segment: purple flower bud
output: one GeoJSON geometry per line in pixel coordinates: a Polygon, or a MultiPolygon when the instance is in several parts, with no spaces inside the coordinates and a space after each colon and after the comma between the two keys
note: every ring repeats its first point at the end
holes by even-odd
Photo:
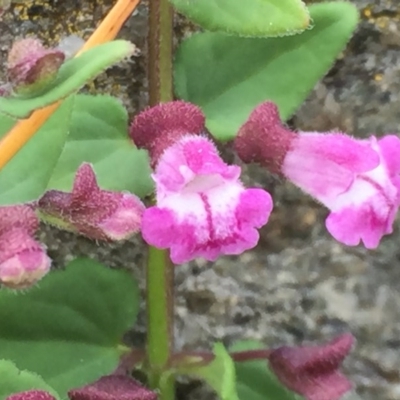
{"type": "Polygon", "coordinates": [[[85,386],[79,389],[69,390],[68,395],[71,400],[156,400],[158,395],[154,392],[144,387],[138,382],[126,375],[110,375],[102,377],[97,381],[91,384],[85,386]]]}
{"type": "Polygon", "coordinates": [[[113,241],[126,239],[139,231],[142,217],[145,207],[138,197],[130,193],[116,192],[99,189],[95,174],[90,164],[85,163],[81,165],[77,172],[71,193],[53,190],[48,191],[38,202],[38,208],[44,221],[66,230],[81,234],[93,239],[113,241]]]}
{"type": "Polygon", "coordinates": [[[22,392],[14,394],[13,394],[7,397],[6,400],[55,400],[55,398],[49,393],[45,391],[39,390],[29,390],[27,391],[22,392]]]}
{"type": "Polygon", "coordinates": [[[351,390],[352,386],[349,380],[341,373],[338,370],[341,364],[352,348],[354,341],[354,337],[350,334],[343,334],[324,346],[281,347],[272,351],[269,357],[269,364],[276,375],[283,384],[293,391],[303,396],[308,400],[338,400],[347,392],[351,390]]]}
{"type": "Polygon", "coordinates": [[[31,38],[27,38],[16,41],[13,45],[8,55],[7,75],[9,81],[13,87],[14,92],[21,94],[31,94],[42,89],[56,77],[59,69],[65,59],[65,55],[62,51],[55,49],[46,49],[38,39],[31,38]]]}
{"type": "Polygon", "coordinates": [[[29,206],[17,205],[18,206],[0,207],[0,283],[7,287],[15,289],[20,289],[30,287],[44,276],[50,270],[51,261],[47,255],[42,245],[33,239],[33,235],[38,227],[38,220],[35,213],[29,206]]]}
{"type": "Polygon", "coordinates": [[[205,117],[200,108],[190,103],[182,101],[173,101],[166,103],[162,103],[154,107],[148,109],[140,113],[133,121],[130,128],[130,136],[138,148],[142,148],[148,150],[151,160],[151,164],[154,169],[160,157],[167,148],[171,146],[184,136],[189,135],[198,135],[205,132],[205,117]]]}

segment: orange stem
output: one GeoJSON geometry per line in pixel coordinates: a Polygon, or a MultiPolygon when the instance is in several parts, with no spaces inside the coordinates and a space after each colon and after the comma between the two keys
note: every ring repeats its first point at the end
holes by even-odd
{"type": "MultiPolygon", "coordinates": [[[[0,141],[0,169],[4,167],[30,139],[37,131],[57,109],[63,101],[59,101],[44,108],[34,111],[29,118],[19,121],[0,141]]],[[[95,46],[109,41],[114,39],[122,27],[125,22],[136,8],[140,0],[118,0],[105,18],[94,32],[89,38],[76,56],[78,56],[83,52],[95,46]]]]}

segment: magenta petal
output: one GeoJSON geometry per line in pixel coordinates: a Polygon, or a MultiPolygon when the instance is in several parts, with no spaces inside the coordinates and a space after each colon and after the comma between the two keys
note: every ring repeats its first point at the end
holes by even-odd
{"type": "Polygon", "coordinates": [[[379,165],[379,155],[370,145],[368,141],[361,141],[340,133],[333,133],[325,134],[308,132],[304,133],[299,132],[299,138],[293,146],[293,151],[302,151],[305,157],[308,154],[318,154],[321,161],[321,168],[323,168],[323,160],[327,160],[347,169],[352,172],[357,173],[366,172],[373,169],[379,165]],[[295,148],[299,145],[299,149],[295,148]]]}
{"type": "Polygon", "coordinates": [[[236,215],[239,221],[243,221],[256,227],[260,227],[267,223],[268,220],[273,207],[272,199],[269,193],[261,189],[248,189],[241,194],[239,204],[236,211],[236,215]]]}
{"type": "Polygon", "coordinates": [[[387,135],[380,139],[379,139],[378,143],[385,163],[391,176],[397,176],[400,172],[400,140],[397,136],[393,135],[387,135]]]}
{"type": "Polygon", "coordinates": [[[172,212],[169,210],[156,207],[150,207],[144,211],[141,229],[142,235],[144,240],[151,245],[163,249],[169,247],[174,240],[175,228],[175,221],[172,212]]]}
{"type": "Polygon", "coordinates": [[[390,233],[387,228],[388,224],[386,219],[379,219],[377,215],[374,211],[371,206],[367,204],[361,208],[349,207],[331,213],[326,220],[326,227],[333,237],[340,242],[350,246],[358,245],[361,239],[362,240],[366,248],[374,249],[378,246],[381,239],[386,233],[390,233]]]}
{"type": "Polygon", "coordinates": [[[286,155],[282,168],[283,174],[290,180],[302,189],[319,200],[330,208],[335,198],[348,190],[353,183],[358,173],[370,171],[377,167],[380,159],[378,152],[374,149],[369,141],[358,141],[342,134],[302,133],[292,142],[292,146],[286,155]]]}

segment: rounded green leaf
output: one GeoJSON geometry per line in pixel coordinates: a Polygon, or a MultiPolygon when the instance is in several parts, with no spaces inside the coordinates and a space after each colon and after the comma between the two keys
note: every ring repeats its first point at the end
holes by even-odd
{"type": "Polygon", "coordinates": [[[51,177],[48,188],[67,191],[71,190],[72,185],[76,171],[83,162],[89,162],[93,164],[97,177],[99,185],[102,189],[121,191],[129,191],[139,196],[145,196],[153,190],[153,184],[150,176],[151,172],[147,151],[137,149],[128,135],[128,117],[125,109],[118,100],[110,96],[75,95],[73,109],[70,121],[68,122],[69,134],[64,149],[51,177]]]}
{"type": "Polygon", "coordinates": [[[57,399],[59,398],[58,394],[48,385],[45,382],[39,375],[28,371],[22,371],[17,368],[14,363],[8,360],[0,360],[0,400],[5,400],[9,395],[33,389],[47,391],[57,399]]]}
{"type": "Polygon", "coordinates": [[[79,56],[68,60],[62,65],[55,80],[39,94],[32,97],[0,97],[0,112],[18,118],[25,118],[33,111],[51,104],[77,91],[89,81],[112,65],[133,54],[135,46],[128,41],[120,40],[116,40],[95,47],[84,52],[79,56]]]}
{"type": "Polygon", "coordinates": [[[242,36],[261,37],[266,37],[287,35],[297,33],[302,31],[308,27],[310,22],[309,14],[306,5],[300,0],[246,0],[246,3],[241,0],[170,0],[177,10],[204,28],[211,31],[219,31],[242,36]]]}
{"type": "MultiPolygon", "coordinates": [[[[283,386],[268,367],[268,361],[256,360],[255,361],[239,362],[235,363],[239,400],[300,400],[305,398],[290,391],[283,386]]],[[[230,348],[230,352],[253,350],[266,347],[260,343],[253,341],[244,341],[237,343],[230,348]]]]}
{"type": "Polygon", "coordinates": [[[229,140],[234,138],[240,126],[244,123],[255,106],[264,101],[271,100],[278,104],[282,118],[287,120],[301,104],[320,78],[326,73],[351,36],[357,24],[358,12],[354,5],[346,2],[333,2],[314,5],[310,7],[311,16],[315,25],[313,29],[296,36],[271,39],[242,38],[215,33],[202,33],[194,35],[182,43],[175,60],[175,87],[177,96],[200,106],[206,114],[208,128],[218,140],[229,140]]]}
{"type": "MultiPolygon", "coordinates": [[[[52,115],[49,119],[27,143],[0,172],[0,205],[7,205],[35,200],[43,194],[48,184],[54,168],[63,149],[68,133],[68,122],[70,118],[72,104],[71,99],[67,99],[57,111],[56,114],[52,115]]],[[[4,136],[17,121],[0,114],[0,137],[4,136]]]]}
{"type": "Polygon", "coordinates": [[[133,324],[139,308],[139,299],[138,288],[129,272],[109,269],[94,261],[87,259],[79,259],[70,263],[65,270],[55,270],[42,280],[39,285],[21,294],[6,290],[0,290],[0,357],[13,361],[19,368],[36,372],[63,397],[70,388],[81,386],[97,379],[102,375],[111,373],[116,367],[120,356],[125,348],[121,343],[123,335],[133,324]]]}

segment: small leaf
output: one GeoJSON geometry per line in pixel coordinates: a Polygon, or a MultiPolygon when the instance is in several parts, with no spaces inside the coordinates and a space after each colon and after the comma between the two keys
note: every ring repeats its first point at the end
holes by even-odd
{"type": "Polygon", "coordinates": [[[264,37],[278,36],[292,34],[302,31],[308,27],[309,23],[309,15],[306,5],[300,0],[246,0],[245,4],[242,0],[169,0],[178,11],[204,28],[210,31],[220,31],[241,36],[264,37]]]}
{"type": "MultiPolygon", "coordinates": [[[[257,360],[255,361],[239,362],[235,363],[237,380],[237,387],[239,398],[239,400],[300,400],[304,398],[287,390],[278,380],[273,373],[268,367],[268,360],[263,361],[257,360]]],[[[263,348],[263,344],[253,341],[244,341],[243,342],[239,342],[230,348],[231,352],[253,350],[263,348]]]]}
{"type": "Polygon", "coordinates": [[[202,379],[215,390],[221,400],[239,400],[236,393],[235,376],[235,369],[233,361],[222,344],[219,343],[215,344],[213,352],[215,356],[214,360],[210,363],[206,365],[197,366],[189,365],[179,367],[179,373],[189,375],[193,375],[202,379]]]}
{"type": "Polygon", "coordinates": [[[87,259],[77,259],[69,264],[66,269],[53,271],[41,281],[40,285],[22,294],[16,295],[13,291],[0,290],[0,357],[10,359],[20,368],[36,372],[64,398],[69,389],[85,385],[114,370],[125,347],[121,345],[122,336],[132,325],[137,315],[139,304],[138,288],[129,273],[125,271],[109,269],[94,261],[87,259]]]}
{"type": "Polygon", "coordinates": [[[5,400],[9,395],[24,391],[35,389],[47,391],[57,399],[59,398],[58,394],[48,385],[45,382],[39,375],[28,371],[22,371],[17,368],[14,363],[8,360],[0,360],[0,375],[1,379],[0,390],[0,400],[5,400]]]}
{"type": "Polygon", "coordinates": [[[357,24],[358,14],[356,7],[348,2],[333,2],[314,5],[310,7],[310,13],[315,25],[313,29],[292,37],[269,39],[242,38],[215,33],[202,33],[194,35],[182,43],[175,60],[175,88],[178,97],[200,106],[206,115],[208,128],[218,140],[229,140],[235,137],[240,126],[244,123],[255,106],[264,101],[270,100],[278,104],[282,119],[288,119],[304,100],[319,79],[325,74],[349,39],[357,24]]]}
{"type": "Polygon", "coordinates": [[[69,127],[70,132],[63,152],[55,168],[47,189],[54,189],[66,191],[70,191],[76,171],[83,162],[93,163],[99,186],[103,189],[121,191],[129,191],[139,196],[145,196],[153,190],[153,184],[150,176],[151,172],[147,152],[136,148],[128,135],[128,117],[125,109],[118,100],[110,96],[75,95],[74,100],[74,105],[69,127]]]}
{"type": "MultiPolygon", "coordinates": [[[[34,200],[41,196],[46,189],[54,168],[61,153],[66,139],[68,135],[68,123],[72,108],[72,99],[67,99],[57,111],[39,130],[15,156],[0,172],[0,205],[7,205],[26,202],[34,200]]],[[[0,137],[4,136],[17,121],[0,114],[0,137]]]]}
{"type": "Polygon", "coordinates": [[[121,40],[116,40],[95,47],[83,53],[78,57],[67,60],[61,67],[55,80],[45,88],[41,94],[34,97],[0,97],[0,112],[18,118],[26,118],[34,109],[42,108],[59,100],[80,89],[88,81],[94,78],[107,68],[132,54],[134,50],[134,45],[129,42],[121,40]]]}

